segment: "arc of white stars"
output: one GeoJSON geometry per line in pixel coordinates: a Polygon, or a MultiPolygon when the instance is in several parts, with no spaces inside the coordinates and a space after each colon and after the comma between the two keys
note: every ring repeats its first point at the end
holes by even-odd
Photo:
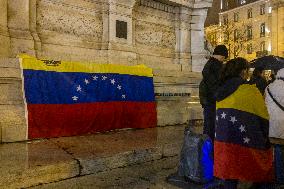
{"type": "Polygon", "coordinates": [[[126,97],[126,95],[122,95],[122,99],[125,99],[126,97]]]}
{"type": "Polygon", "coordinates": [[[89,80],[87,79],[84,80],[84,81],[86,85],[89,84],[89,80]]]}
{"type": "Polygon", "coordinates": [[[236,123],[237,121],[235,116],[230,116],[231,119],[230,120],[234,125],[235,121],[236,123]]]}
{"type": "Polygon", "coordinates": [[[251,140],[247,137],[245,137],[244,139],[243,137],[244,143],[247,143],[247,145],[250,141],[251,140]]]}
{"type": "Polygon", "coordinates": [[[98,79],[98,75],[97,77],[96,75],[92,77],[94,79],[92,80],[97,80],[98,79]]]}
{"type": "Polygon", "coordinates": [[[217,115],[216,117],[216,121],[218,121],[219,117],[217,115]]]}
{"type": "Polygon", "coordinates": [[[79,85],[76,90],[79,91],[83,90],[82,89],[80,85],[79,85]]]}
{"type": "Polygon", "coordinates": [[[113,84],[115,84],[115,80],[113,79],[111,79],[111,84],[115,85],[113,84]]]}
{"type": "Polygon", "coordinates": [[[239,128],[241,132],[242,134],[242,132],[246,132],[245,127],[246,126],[241,125],[239,128]]]}
{"type": "Polygon", "coordinates": [[[119,85],[118,84],[117,89],[121,90],[123,88],[119,85]]]}
{"type": "Polygon", "coordinates": [[[106,76],[102,76],[102,80],[106,80],[108,78],[106,76]]]}
{"type": "Polygon", "coordinates": [[[78,97],[76,96],[74,96],[72,97],[73,101],[77,101],[78,99],[78,97]]]}
{"type": "Polygon", "coordinates": [[[221,119],[225,119],[227,114],[224,112],[221,114],[221,119]]]}

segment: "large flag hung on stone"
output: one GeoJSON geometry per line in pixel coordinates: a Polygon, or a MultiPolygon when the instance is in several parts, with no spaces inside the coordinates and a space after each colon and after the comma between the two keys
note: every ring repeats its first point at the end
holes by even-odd
{"type": "Polygon", "coordinates": [[[237,179],[245,181],[251,181],[260,182],[271,181],[274,177],[272,164],[273,160],[272,150],[270,147],[268,135],[269,121],[268,113],[262,96],[255,85],[244,84],[239,86],[239,88],[229,96],[221,101],[217,102],[216,123],[216,133],[214,145],[214,175],[220,178],[227,179],[237,179]]]}
{"type": "Polygon", "coordinates": [[[24,85],[24,93],[27,107],[28,131],[28,139],[78,135],[124,128],[144,128],[155,127],[157,122],[156,106],[154,94],[153,79],[152,69],[143,65],[133,66],[129,66],[109,64],[103,64],[42,60],[23,55],[21,58],[21,63],[23,71],[24,85]]]}

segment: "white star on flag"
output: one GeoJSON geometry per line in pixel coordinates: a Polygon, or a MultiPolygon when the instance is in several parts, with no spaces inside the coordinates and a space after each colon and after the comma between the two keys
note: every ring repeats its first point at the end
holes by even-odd
{"type": "Polygon", "coordinates": [[[74,96],[72,97],[73,101],[77,101],[78,99],[78,97],[76,96],[74,96]]]}
{"type": "Polygon", "coordinates": [[[99,78],[96,76],[97,75],[93,76],[93,80],[97,80],[99,78]]]}
{"type": "Polygon", "coordinates": [[[246,142],[248,144],[250,140],[248,137],[244,137],[246,138],[243,138],[245,144],[246,142]]]}
{"type": "Polygon", "coordinates": [[[224,111],[221,115],[221,118],[224,119],[226,118],[226,113],[224,111]]]}
{"type": "Polygon", "coordinates": [[[115,80],[113,79],[111,79],[111,84],[115,85],[113,84],[115,84],[115,80]]]}
{"type": "Polygon", "coordinates": [[[84,82],[87,84],[89,84],[89,80],[85,79],[84,82]]]}
{"type": "Polygon", "coordinates": [[[122,95],[122,98],[125,99],[126,97],[126,95],[122,95]]]}
{"type": "Polygon", "coordinates": [[[122,87],[119,85],[117,87],[120,91],[122,87]]]}
{"type": "Polygon", "coordinates": [[[80,85],[77,87],[77,91],[81,91],[81,89],[82,89],[80,85]]]}
{"type": "Polygon", "coordinates": [[[235,117],[236,116],[230,116],[231,119],[230,120],[233,124],[237,121],[235,117]]]}
{"type": "Polygon", "coordinates": [[[217,117],[219,116],[216,116],[216,120],[217,122],[219,118],[217,117]]]}
{"type": "Polygon", "coordinates": [[[245,128],[242,124],[239,128],[241,132],[246,132],[245,128]]]}
{"type": "Polygon", "coordinates": [[[102,80],[106,80],[108,78],[106,76],[102,76],[102,80]]]}

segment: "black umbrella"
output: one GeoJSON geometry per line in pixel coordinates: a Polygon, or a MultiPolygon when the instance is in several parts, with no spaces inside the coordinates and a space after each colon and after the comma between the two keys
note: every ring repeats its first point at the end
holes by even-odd
{"type": "Polygon", "coordinates": [[[278,70],[282,68],[284,68],[284,58],[276,56],[270,55],[269,56],[265,56],[257,59],[255,60],[251,63],[251,67],[257,68],[261,68],[265,70],[278,70]]]}

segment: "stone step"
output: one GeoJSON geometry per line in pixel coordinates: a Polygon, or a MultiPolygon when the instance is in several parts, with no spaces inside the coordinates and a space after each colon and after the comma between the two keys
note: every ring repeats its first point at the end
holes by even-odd
{"type": "Polygon", "coordinates": [[[178,156],[180,152],[183,140],[183,134],[185,125],[161,127],[147,129],[127,130],[82,136],[54,138],[53,139],[35,140],[27,142],[0,144],[1,163],[0,170],[0,186],[6,188],[24,188],[39,185],[42,183],[49,183],[90,174],[97,174],[97,173],[121,167],[124,167],[145,162],[154,161],[167,157],[171,157],[178,156]]]}

